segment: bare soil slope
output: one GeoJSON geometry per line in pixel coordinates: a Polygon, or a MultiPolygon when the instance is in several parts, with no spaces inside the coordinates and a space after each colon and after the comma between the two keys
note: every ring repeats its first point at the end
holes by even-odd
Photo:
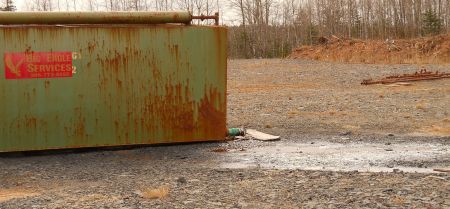
{"type": "Polygon", "coordinates": [[[302,46],[294,50],[292,54],[287,58],[302,59],[312,59],[317,60],[350,63],[390,64],[433,64],[450,63],[450,34],[429,37],[407,40],[402,40],[366,41],[354,39],[342,39],[335,37],[327,38],[323,37],[319,40],[322,44],[310,46],[302,46]]]}

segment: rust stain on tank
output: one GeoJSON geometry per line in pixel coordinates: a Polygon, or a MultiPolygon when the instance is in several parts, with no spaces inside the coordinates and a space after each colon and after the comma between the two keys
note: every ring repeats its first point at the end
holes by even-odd
{"type": "Polygon", "coordinates": [[[88,51],[91,55],[92,54],[94,50],[95,50],[97,45],[95,41],[91,41],[93,42],[89,42],[88,45],[88,51]]]}
{"type": "Polygon", "coordinates": [[[36,129],[37,127],[37,119],[34,117],[26,117],[25,122],[25,127],[28,129],[36,129]]]}
{"type": "Polygon", "coordinates": [[[44,83],[45,90],[46,88],[47,90],[50,86],[50,81],[48,80],[47,79],[44,83]]]}
{"type": "MultiPolygon", "coordinates": [[[[200,125],[205,131],[205,137],[213,137],[217,131],[217,127],[226,127],[226,121],[222,119],[226,117],[226,107],[225,101],[222,100],[223,96],[219,93],[217,89],[209,88],[209,91],[205,93],[204,97],[201,101],[199,105],[199,121],[201,121],[200,125]]],[[[227,130],[219,130],[224,132],[227,130]]]]}
{"type": "Polygon", "coordinates": [[[82,139],[86,137],[86,132],[85,117],[84,117],[82,109],[79,107],[78,107],[74,109],[74,113],[76,117],[76,120],[73,125],[74,129],[74,135],[82,139]]]}
{"type": "Polygon", "coordinates": [[[180,66],[180,59],[179,48],[178,44],[173,45],[169,46],[170,51],[171,53],[175,58],[176,66],[180,66]]]}
{"type": "Polygon", "coordinates": [[[25,53],[32,53],[32,50],[31,46],[27,46],[25,50],[25,53]]]}

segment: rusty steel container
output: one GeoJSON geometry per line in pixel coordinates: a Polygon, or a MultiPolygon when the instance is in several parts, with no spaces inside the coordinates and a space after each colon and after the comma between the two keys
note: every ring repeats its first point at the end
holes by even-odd
{"type": "Polygon", "coordinates": [[[158,24],[162,23],[188,23],[192,17],[189,13],[130,13],[105,13],[95,16],[90,13],[69,14],[37,13],[27,18],[25,13],[0,13],[0,20],[0,68],[4,71],[0,79],[0,152],[131,145],[222,140],[226,135],[227,28],[216,26],[194,26],[187,24],[158,24]],[[61,20],[45,24],[42,19],[32,20],[39,14],[45,19],[46,15],[59,15],[61,20]]]}

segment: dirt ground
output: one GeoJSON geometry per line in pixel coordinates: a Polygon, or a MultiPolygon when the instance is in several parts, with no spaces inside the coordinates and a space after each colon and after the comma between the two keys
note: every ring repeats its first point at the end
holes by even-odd
{"type": "Polygon", "coordinates": [[[243,139],[225,142],[164,146],[154,146],[122,149],[62,151],[58,152],[0,154],[0,208],[392,208],[450,208],[450,174],[432,171],[436,168],[450,169],[450,79],[416,82],[409,86],[385,85],[361,86],[360,81],[369,78],[380,78],[387,75],[413,72],[422,67],[432,70],[450,71],[450,65],[391,65],[339,64],[300,60],[230,60],[229,65],[228,126],[252,128],[283,137],[280,141],[270,142],[243,139]]]}
{"type": "Polygon", "coordinates": [[[284,136],[291,136],[296,139],[299,134],[321,134],[332,135],[348,132],[360,134],[390,134],[416,136],[450,136],[450,79],[410,83],[412,86],[381,85],[366,86],[360,85],[362,80],[370,78],[382,78],[386,76],[395,74],[412,73],[422,68],[434,71],[450,72],[450,65],[377,65],[355,64],[339,64],[310,61],[290,60],[251,60],[247,61],[231,61],[229,76],[229,126],[245,126],[252,127],[284,136]]]}

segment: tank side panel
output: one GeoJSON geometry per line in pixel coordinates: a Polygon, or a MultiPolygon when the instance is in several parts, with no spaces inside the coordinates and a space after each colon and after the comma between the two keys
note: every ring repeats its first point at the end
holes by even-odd
{"type": "MultiPolygon", "coordinates": [[[[0,110],[0,152],[68,148],[185,142],[220,140],[226,136],[226,49],[226,29],[219,27],[171,26],[109,27],[50,27],[0,27],[0,68],[3,72],[0,77],[0,99],[2,103],[0,110]],[[55,77],[12,79],[6,79],[5,54],[12,53],[32,54],[40,52],[48,53],[65,52],[72,52],[74,71],[71,77],[55,77]]],[[[12,65],[20,65],[19,60],[12,60],[12,65]]],[[[45,71],[52,68],[37,68],[45,71]]],[[[24,68],[29,70],[28,63],[24,68]]]]}

